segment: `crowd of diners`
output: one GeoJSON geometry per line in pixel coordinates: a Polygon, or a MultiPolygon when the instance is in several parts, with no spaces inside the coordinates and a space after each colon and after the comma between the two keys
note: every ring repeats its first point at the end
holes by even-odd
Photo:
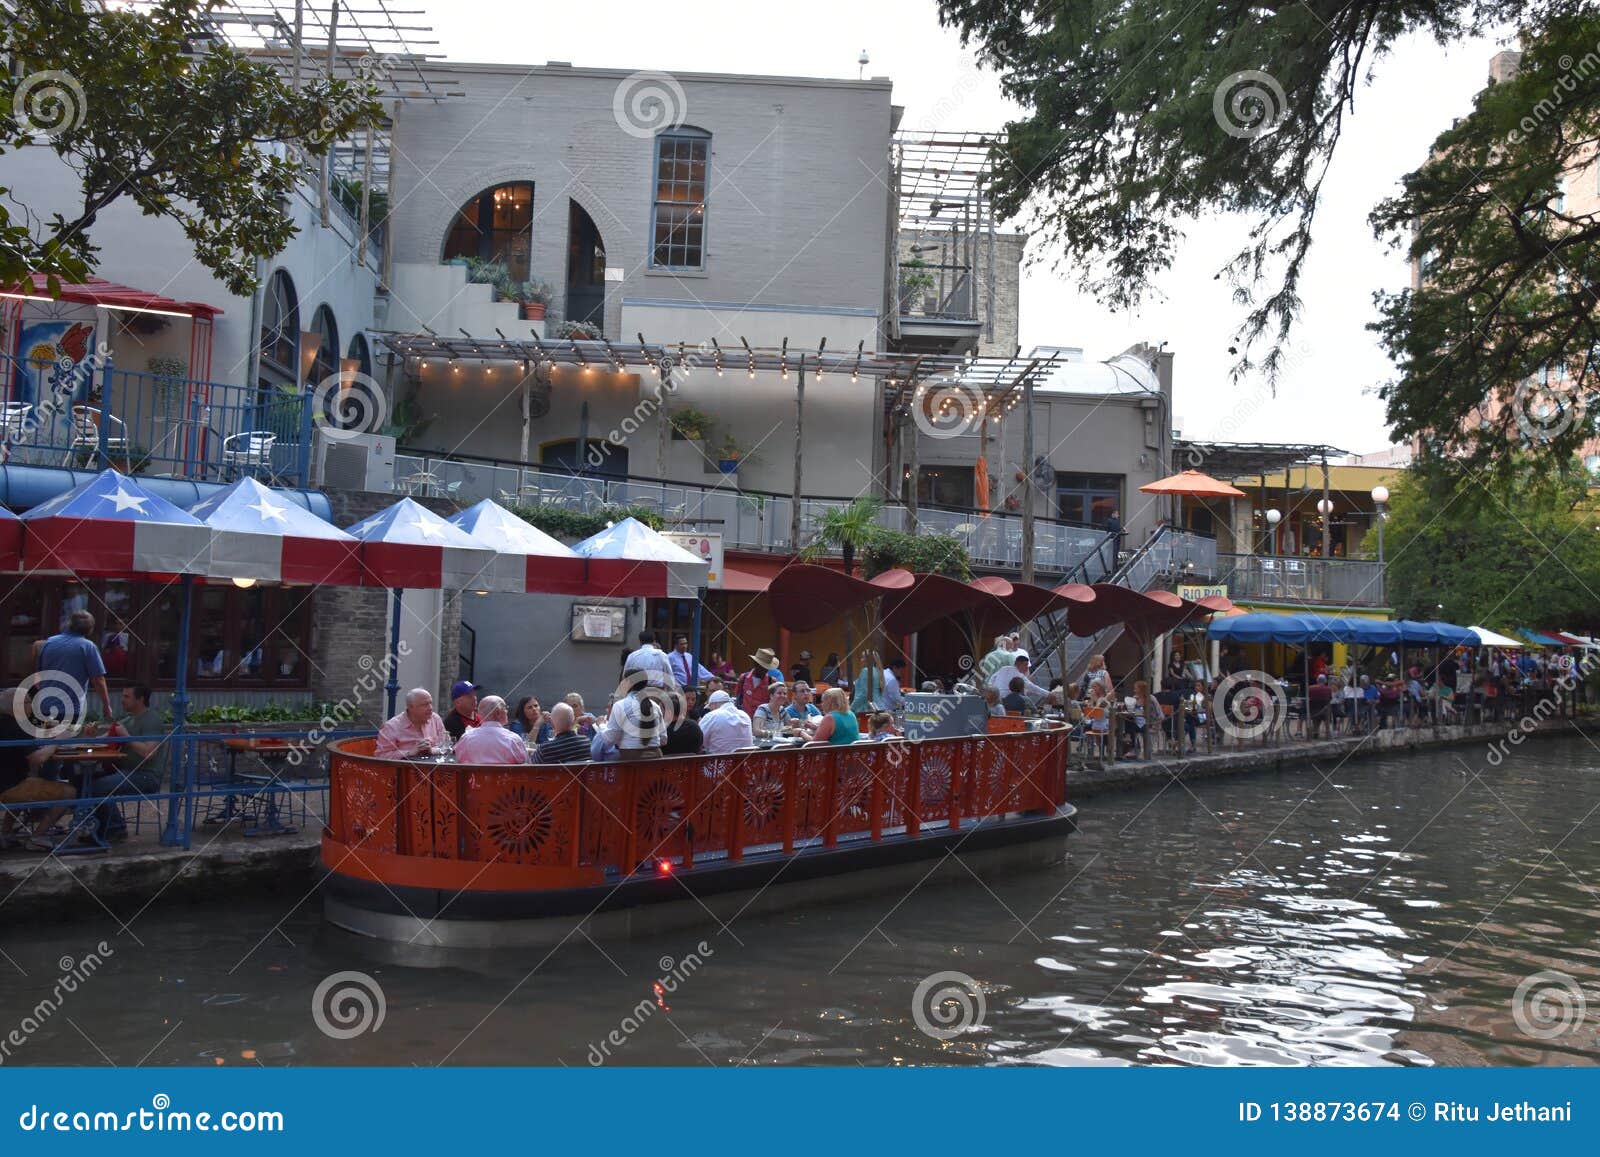
{"type": "MultiPolygon", "coordinates": [[[[509,701],[465,680],[451,687],[447,713],[438,714],[431,691],[419,687],[406,694],[405,710],[380,728],[375,754],[392,759],[447,755],[465,763],[560,763],[624,761],[690,754],[719,755],[780,745],[874,743],[902,737],[898,716],[905,703],[906,662],[863,649],[849,677],[835,652],[813,672],[809,650],[786,673],[772,648],[757,648],[744,672],[737,672],[716,652],[699,663],[682,635],[665,651],[646,630],[624,659],[621,684],[599,714],[591,713],[576,690],[546,708],[535,695],[509,701]]],[[[1249,685],[1231,677],[1246,669],[1241,647],[1227,646],[1217,675],[1185,657],[1180,637],[1174,635],[1158,690],[1139,670],[1114,677],[1103,654],[1091,655],[1080,680],[1036,682],[1032,660],[1016,634],[996,636],[992,650],[951,675],[922,682],[921,691],[980,694],[992,717],[1048,718],[1070,728],[1086,754],[1104,759],[1150,758],[1158,749],[1192,753],[1222,740],[1232,697],[1249,685]]],[[[1582,676],[1571,656],[1436,649],[1425,657],[1386,653],[1333,670],[1331,650],[1315,647],[1302,656],[1307,682],[1301,689],[1282,681],[1283,698],[1303,720],[1306,736],[1455,721],[1471,708],[1482,718],[1499,718],[1523,696],[1545,690],[1568,669],[1582,676]],[[1457,690],[1462,673],[1471,676],[1469,691],[1457,690]]]]}
{"type": "Polygon", "coordinates": [[[512,703],[465,679],[450,687],[448,712],[439,714],[431,690],[416,687],[405,695],[404,710],[381,726],[373,754],[387,758],[453,757],[459,763],[492,764],[611,762],[696,754],[717,755],[778,745],[837,745],[903,738],[895,713],[904,706],[904,660],[881,661],[877,652],[865,649],[853,684],[842,681],[838,654],[831,654],[813,681],[809,651],[786,676],[772,648],[756,649],[745,672],[737,673],[715,652],[701,665],[689,651],[687,637],[680,636],[670,651],[661,650],[652,631],[642,631],[637,648],[624,657],[621,683],[600,715],[592,714],[577,691],[546,708],[536,696],[524,696],[512,703]]]}

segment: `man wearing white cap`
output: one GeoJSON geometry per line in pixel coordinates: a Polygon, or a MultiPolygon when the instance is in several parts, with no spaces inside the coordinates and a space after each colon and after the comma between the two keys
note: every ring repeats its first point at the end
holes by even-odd
{"type": "Polygon", "coordinates": [[[726,691],[718,690],[709,697],[706,711],[700,720],[704,753],[708,755],[723,755],[754,744],[753,728],[750,716],[736,705],[726,691]]]}

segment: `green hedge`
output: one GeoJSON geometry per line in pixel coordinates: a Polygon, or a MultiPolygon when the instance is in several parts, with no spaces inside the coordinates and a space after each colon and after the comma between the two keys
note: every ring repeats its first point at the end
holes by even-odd
{"type": "Polygon", "coordinates": [[[911,534],[883,529],[870,532],[861,548],[866,574],[870,577],[897,567],[919,573],[938,573],[965,580],[971,577],[970,561],[965,546],[959,537],[943,534],[911,534]]]}
{"type": "Polygon", "coordinates": [[[661,530],[666,524],[659,513],[646,507],[605,506],[589,509],[575,509],[564,506],[544,504],[513,507],[513,512],[528,523],[558,538],[584,539],[605,530],[608,524],[632,517],[656,530],[661,530]]]}
{"type": "Polygon", "coordinates": [[[206,706],[188,713],[187,722],[191,725],[247,723],[268,723],[319,720],[325,715],[333,713],[338,704],[330,702],[316,702],[308,700],[297,703],[231,704],[206,706]]]}

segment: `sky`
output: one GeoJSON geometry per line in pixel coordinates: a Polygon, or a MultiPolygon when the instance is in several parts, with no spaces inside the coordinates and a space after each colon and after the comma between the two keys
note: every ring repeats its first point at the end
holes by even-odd
{"type": "MultiPolygon", "coordinates": [[[[1366,215],[1424,155],[1437,134],[1465,112],[1486,78],[1489,58],[1502,45],[1483,39],[1445,48],[1419,37],[1401,43],[1378,64],[1372,84],[1359,93],[1328,178],[1302,286],[1304,311],[1288,343],[1289,368],[1273,393],[1263,379],[1232,380],[1229,347],[1242,316],[1223,281],[1213,279],[1242,238],[1245,222],[1227,217],[1195,223],[1175,265],[1136,312],[1114,313],[1078,289],[1079,277],[1039,241],[1030,243],[1020,298],[1021,345],[1080,346],[1091,359],[1106,358],[1137,342],[1165,343],[1175,355],[1174,419],[1184,437],[1230,441],[1319,442],[1357,453],[1379,450],[1389,441],[1376,388],[1392,376],[1392,365],[1366,327],[1375,317],[1373,291],[1404,287],[1409,276],[1404,260],[1373,237],[1366,215]]],[[[672,5],[609,0],[578,8],[509,0],[422,0],[443,54],[457,61],[535,63],[558,59],[580,66],[696,72],[710,71],[854,78],[863,48],[871,58],[865,75],[891,78],[894,102],[906,108],[901,126],[921,131],[995,130],[1018,113],[954,31],[941,27],[933,0],[812,0],[804,5],[682,0],[672,5]]]]}

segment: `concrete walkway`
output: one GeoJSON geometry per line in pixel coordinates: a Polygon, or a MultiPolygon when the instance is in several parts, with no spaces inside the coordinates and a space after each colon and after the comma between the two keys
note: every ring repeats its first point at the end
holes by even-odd
{"type": "MultiPolygon", "coordinates": [[[[28,919],[45,920],[100,913],[126,923],[156,903],[283,898],[288,904],[303,901],[314,891],[323,875],[319,864],[320,825],[314,820],[296,834],[248,838],[235,827],[197,830],[192,850],[161,847],[155,840],[156,825],[143,822],[136,837],[106,853],[61,857],[17,850],[0,853],[0,927],[28,919]]],[[[1381,731],[1364,735],[1276,745],[1230,746],[1208,753],[1071,767],[1067,781],[1069,797],[1078,801],[1107,791],[1161,788],[1173,782],[1223,775],[1316,768],[1326,772],[1350,760],[1449,746],[1479,748],[1479,755],[1466,755],[1469,765],[1482,765],[1493,743],[1503,745],[1516,723],[1507,723],[1381,731]]],[[[1600,733],[1600,716],[1580,719],[1551,719],[1532,729],[1529,739],[1600,733]]]]}

